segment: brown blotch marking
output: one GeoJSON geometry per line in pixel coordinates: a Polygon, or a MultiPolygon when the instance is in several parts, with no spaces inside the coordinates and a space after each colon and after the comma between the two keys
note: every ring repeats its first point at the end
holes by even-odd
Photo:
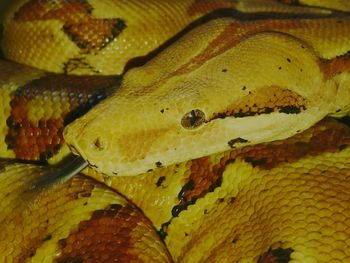
{"type": "Polygon", "coordinates": [[[225,52],[239,43],[246,37],[255,33],[267,31],[274,31],[276,30],[283,33],[290,33],[291,30],[295,29],[304,28],[310,24],[315,23],[311,20],[305,19],[285,19],[281,20],[275,19],[271,19],[267,20],[241,21],[236,20],[225,27],[221,31],[215,38],[209,38],[206,47],[199,54],[184,62],[184,64],[176,70],[170,72],[162,78],[151,84],[143,87],[136,93],[145,92],[150,92],[168,81],[173,77],[186,74],[197,69],[212,58],[217,56],[225,52]]]}
{"type": "Polygon", "coordinates": [[[290,90],[281,88],[276,86],[272,86],[270,87],[264,87],[259,89],[255,91],[250,94],[243,97],[226,108],[224,112],[216,113],[209,117],[209,121],[215,119],[229,117],[233,116],[239,118],[248,116],[252,116],[264,114],[268,114],[274,112],[279,112],[289,114],[297,114],[306,109],[306,102],[304,98],[290,90]]]}
{"type": "MultiPolygon", "coordinates": [[[[255,167],[258,167],[262,169],[271,169],[280,164],[280,163],[293,162],[306,156],[307,155],[316,156],[324,152],[337,152],[347,147],[350,143],[350,132],[346,130],[330,124],[331,127],[315,129],[309,137],[311,139],[305,140],[292,140],[293,138],[283,143],[261,144],[253,146],[247,146],[236,151],[232,151],[229,157],[224,157],[230,159],[239,157],[250,163],[255,167]]],[[[306,131],[295,136],[303,138],[308,131],[306,131]]]]}
{"type": "Polygon", "coordinates": [[[43,0],[31,0],[23,5],[15,14],[14,20],[18,22],[25,22],[39,20],[59,20],[64,24],[62,29],[73,42],[81,49],[90,52],[96,52],[104,48],[112,41],[127,27],[123,20],[118,18],[114,19],[97,19],[92,16],[92,7],[87,0],[67,1],[61,0],[57,1],[43,0]]]}
{"type": "Polygon", "coordinates": [[[194,57],[177,70],[169,75],[178,75],[185,74],[198,68],[207,61],[214,57],[219,55],[225,52],[239,43],[245,36],[264,31],[271,30],[277,30],[281,32],[288,33],[291,29],[295,29],[305,27],[305,24],[310,23],[310,20],[301,19],[299,20],[294,20],[286,19],[284,20],[268,20],[246,21],[241,21],[237,20],[227,25],[216,38],[213,39],[207,44],[205,49],[199,54],[194,57]]]}
{"type": "Polygon", "coordinates": [[[331,78],[335,76],[344,72],[346,72],[350,73],[350,53],[349,51],[346,55],[339,56],[333,59],[327,60],[325,59],[321,61],[321,69],[324,74],[327,78],[331,78]]]}
{"type": "Polygon", "coordinates": [[[79,23],[64,25],[63,30],[77,46],[81,49],[92,51],[93,50],[97,51],[102,49],[108,45],[112,41],[126,28],[125,22],[120,19],[100,19],[102,20],[88,19],[90,20],[79,23]]]}
{"type": "Polygon", "coordinates": [[[11,113],[7,120],[8,133],[5,139],[7,146],[15,152],[17,158],[25,160],[45,161],[58,152],[64,141],[62,134],[64,126],[72,121],[86,112],[93,106],[110,94],[114,87],[118,85],[119,80],[114,77],[101,77],[97,76],[85,77],[68,76],[52,74],[48,75],[33,81],[17,89],[12,96],[11,103],[11,113]],[[60,117],[55,119],[53,117],[48,119],[41,118],[37,123],[30,119],[28,115],[31,100],[40,99],[44,103],[39,105],[34,105],[37,109],[47,112],[48,105],[68,103],[69,107],[68,111],[62,110],[60,117]]]}
{"type": "Polygon", "coordinates": [[[179,213],[187,208],[188,205],[194,204],[196,200],[206,195],[208,192],[212,192],[215,188],[220,186],[222,181],[222,174],[227,164],[234,161],[234,159],[227,159],[222,162],[215,164],[211,163],[209,157],[203,157],[198,159],[192,160],[191,167],[191,173],[186,184],[182,188],[178,195],[179,200],[179,204],[173,208],[172,212],[173,216],[178,216],[179,213]]]}
{"type": "Polygon", "coordinates": [[[132,251],[135,245],[138,240],[133,240],[132,232],[140,225],[145,225],[152,228],[151,223],[145,218],[141,212],[131,205],[122,206],[118,204],[113,204],[105,209],[94,211],[90,219],[85,221],[80,222],[76,230],[70,233],[68,237],[59,241],[59,255],[54,262],[60,263],[67,262],[76,262],[73,260],[78,260],[82,262],[124,262],[139,261],[138,255],[132,251]]]}
{"type": "MultiPolygon", "coordinates": [[[[186,184],[183,187],[178,196],[179,202],[172,210],[173,217],[177,216],[190,205],[195,203],[198,199],[203,197],[209,192],[220,186],[222,182],[222,175],[227,165],[234,162],[237,158],[242,159],[249,163],[253,166],[262,169],[271,169],[282,163],[286,163],[293,162],[308,155],[316,156],[325,152],[335,152],[340,151],[350,145],[350,131],[336,122],[330,122],[326,128],[321,122],[312,129],[304,131],[289,139],[282,142],[278,142],[266,144],[260,144],[252,146],[248,146],[223,153],[219,161],[215,163],[211,162],[209,157],[205,157],[193,160],[191,166],[191,173],[186,184]]],[[[226,200],[231,204],[235,199],[226,200]]]]}
{"type": "Polygon", "coordinates": [[[13,215],[16,222],[17,227],[21,229],[27,229],[26,233],[17,233],[21,235],[21,245],[16,248],[18,253],[13,257],[13,262],[26,262],[31,257],[35,256],[38,249],[42,247],[45,242],[51,242],[55,234],[48,230],[56,224],[58,219],[55,217],[48,218],[49,214],[45,212],[43,214],[43,209],[46,210],[48,204],[53,205],[53,209],[59,207],[63,207],[72,201],[76,200],[79,193],[91,193],[96,186],[96,183],[81,176],[77,175],[72,179],[63,184],[59,185],[52,191],[48,194],[40,194],[40,198],[38,198],[38,192],[27,192],[21,197],[27,201],[24,205],[27,209],[18,209],[13,211],[13,215]],[[31,220],[22,220],[24,216],[31,218],[31,220]],[[36,204],[34,205],[28,205],[30,204],[36,204]],[[36,224],[33,223],[35,220],[36,224]]]}
{"type": "Polygon", "coordinates": [[[259,257],[258,263],[285,263],[290,261],[291,259],[291,254],[294,250],[290,248],[285,249],[281,248],[276,248],[278,249],[271,249],[259,257]]]}
{"type": "Polygon", "coordinates": [[[235,5],[232,1],[222,0],[210,1],[212,0],[194,0],[192,4],[188,9],[187,11],[188,15],[193,16],[200,16],[211,12],[217,10],[229,8],[233,8],[236,6],[235,5]]]}

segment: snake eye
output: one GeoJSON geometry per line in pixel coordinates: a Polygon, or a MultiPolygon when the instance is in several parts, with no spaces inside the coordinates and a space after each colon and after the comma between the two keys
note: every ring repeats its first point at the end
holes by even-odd
{"type": "Polygon", "coordinates": [[[192,110],[184,115],[181,120],[181,124],[183,128],[188,129],[193,129],[197,128],[202,125],[205,121],[205,116],[204,112],[198,109],[194,109],[196,110],[192,110]]]}

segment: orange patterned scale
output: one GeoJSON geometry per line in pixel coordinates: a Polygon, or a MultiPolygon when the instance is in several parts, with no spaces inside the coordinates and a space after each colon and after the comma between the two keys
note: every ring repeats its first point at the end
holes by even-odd
{"type": "Polygon", "coordinates": [[[5,141],[9,148],[15,152],[17,158],[25,160],[38,160],[45,161],[57,153],[63,144],[64,140],[62,134],[64,126],[83,114],[90,108],[110,94],[114,88],[118,86],[119,79],[115,77],[100,77],[96,76],[82,77],[49,74],[41,78],[33,81],[17,89],[14,93],[11,99],[11,113],[7,120],[8,132],[5,141]]]}
{"type": "Polygon", "coordinates": [[[103,210],[98,210],[94,211],[90,219],[85,221],[80,222],[77,230],[73,232],[66,238],[59,241],[59,256],[56,261],[57,263],[72,262],[112,262],[116,260],[120,262],[141,261],[138,255],[130,252],[133,248],[137,237],[132,235],[132,230],[138,227],[152,229],[152,224],[143,216],[141,211],[139,211],[129,204],[125,206],[114,204],[103,210]]]}
{"type": "Polygon", "coordinates": [[[160,240],[152,224],[137,207],[130,203],[113,191],[95,181],[82,176],[77,176],[67,182],[44,189],[30,190],[29,188],[32,183],[46,175],[50,167],[43,167],[25,164],[1,162],[0,167],[1,172],[0,183],[4,187],[0,189],[0,206],[2,211],[0,215],[0,223],[3,227],[0,234],[0,248],[1,260],[8,262],[113,262],[129,262],[135,260],[139,262],[171,262],[170,256],[164,245],[160,240]]]}
{"type": "Polygon", "coordinates": [[[313,155],[317,155],[323,152],[336,152],[345,148],[350,144],[350,130],[334,129],[332,127],[337,127],[334,123],[330,123],[326,128],[321,123],[312,130],[312,134],[308,135],[309,130],[300,135],[305,139],[300,140],[298,135],[286,141],[269,144],[260,144],[253,146],[247,146],[236,150],[224,152],[213,159],[209,157],[205,157],[197,159],[191,161],[190,173],[178,196],[179,200],[179,204],[174,206],[172,214],[175,218],[190,205],[194,204],[196,200],[205,196],[208,192],[212,192],[216,188],[221,186],[223,172],[228,164],[234,163],[237,158],[242,159],[256,167],[269,170],[281,163],[288,162],[294,162],[308,154],[313,155]]]}
{"type": "Polygon", "coordinates": [[[15,14],[15,21],[20,22],[28,22],[38,20],[50,20],[54,19],[62,21],[64,23],[63,30],[78,47],[87,52],[89,52],[102,49],[120,33],[126,26],[123,20],[119,19],[97,19],[92,16],[92,7],[88,2],[83,0],[77,1],[50,1],[32,0],[23,5],[15,14]]]}

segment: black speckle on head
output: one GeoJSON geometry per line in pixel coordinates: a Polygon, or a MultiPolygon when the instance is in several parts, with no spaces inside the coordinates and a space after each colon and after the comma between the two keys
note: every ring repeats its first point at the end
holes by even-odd
{"type": "Polygon", "coordinates": [[[246,143],[249,141],[240,137],[237,138],[233,139],[228,142],[228,144],[231,148],[235,148],[235,145],[238,143],[246,143]]]}
{"type": "Polygon", "coordinates": [[[290,58],[286,58],[286,60],[290,63],[291,63],[291,59],[290,58]]]}
{"type": "Polygon", "coordinates": [[[161,168],[162,167],[162,163],[159,161],[158,160],[155,164],[157,168],[161,168]]]}
{"type": "Polygon", "coordinates": [[[277,68],[280,70],[283,68],[280,66],[277,68]]]}
{"type": "Polygon", "coordinates": [[[222,69],[222,73],[223,71],[224,73],[228,71],[227,69],[222,69]]]}
{"type": "Polygon", "coordinates": [[[242,88],[243,91],[247,89],[246,85],[245,87],[244,85],[242,88]]]}
{"type": "Polygon", "coordinates": [[[163,109],[161,109],[160,112],[163,113],[166,111],[163,109]]]}
{"type": "Polygon", "coordinates": [[[159,177],[157,182],[156,183],[157,188],[158,187],[162,186],[162,184],[166,179],[166,177],[164,176],[160,176],[162,177],[159,177]]]}

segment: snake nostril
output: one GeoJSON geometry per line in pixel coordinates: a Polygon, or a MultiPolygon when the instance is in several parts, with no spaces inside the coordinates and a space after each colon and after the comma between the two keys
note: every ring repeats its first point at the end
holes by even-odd
{"type": "Polygon", "coordinates": [[[184,115],[181,120],[181,124],[183,128],[188,129],[194,129],[200,127],[205,121],[205,113],[202,111],[198,109],[194,109],[196,110],[192,110],[184,115]]]}
{"type": "Polygon", "coordinates": [[[99,137],[97,137],[94,141],[94,148],[98,150],[99,151],[101,151],[105,149],[106,147],[106,145],[104,141],[99,137]]]}

